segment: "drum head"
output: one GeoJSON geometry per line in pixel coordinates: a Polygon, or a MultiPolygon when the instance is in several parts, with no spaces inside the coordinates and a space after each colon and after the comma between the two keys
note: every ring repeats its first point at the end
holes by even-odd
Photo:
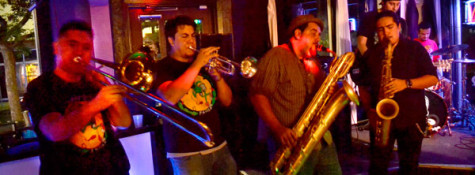
{"type": "Polygon", "coordinates": [[[447,106],[444,101],[440,96],[433,92],[429,91],[425,91],[426,102],[426,106],[428,101],[428,110],[429,114],[427,116],[428,124],[432,125],[434,127],[438,126],[442,127],[445,123],[447,121],[448,113],[447,106]]]}

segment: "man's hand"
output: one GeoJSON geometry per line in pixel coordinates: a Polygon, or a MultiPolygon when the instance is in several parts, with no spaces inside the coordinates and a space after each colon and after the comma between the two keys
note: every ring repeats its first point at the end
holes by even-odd
{"type": "Polygon", "coordinates": [[[111,86],[106,86],[102,88],[96,96],[90,103],[97,106],[100,110],[103,110],[115,103],[118,102],[122,101],[123,97],[123,94],[126,93],[126,88],[122,86],[118,85],[109,85],[111,86]]]}
{"type": "Polygon", "coordinates": [[[105,85],[110,85],[110,82],[101,74],[95,71],[89,71],[85,76],[87,82],[91,82],[92,83],[94,87],[101,88],[105,85]]]}
{"type": "Polygon", "coordinates": [[[293,130],[283,126],[281,127],[280,127],[275,131],[274,132],[276,138],[280,143],[281,144],[287,146],[291,146],[295,145],[297,141],[297,137],[293,130]]]}
{"type": "MultiPolygon", "coordinates": [[[[215,68],[210,68],[212,69],[207,68],[206,69],[210,75],[213,79],[213,80],[217,82],[218,81],[222,79],[222,76],[221,76],[219,71],[215,68]]],[[[219,62],[218,65],[220,65],[219,62]]]]}
{"type": "Polygon", "coordinates": [[[192,65],[192,66],[196,66],[200,68],[208,64],[209,60],[214,57],[218,57],[217,51],[219,50],[219,47],[210,47],[201,49],[200,50],[195,60],[192,65]]]}
{"type": "Polygon", "coordinates": [[[400,79],[392,78],[390,82],[386,85],[387,93],[391,93],[394,94],[403,90],[407,88],[406,80],[400,79]]]}

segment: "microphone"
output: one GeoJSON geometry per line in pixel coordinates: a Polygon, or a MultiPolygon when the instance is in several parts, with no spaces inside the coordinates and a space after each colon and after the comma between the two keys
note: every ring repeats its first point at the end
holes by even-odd
{"type": "Polygon", "coordinates": [[[325,47],[322,45],[318,45],[316,49],[317,52],[326,52],[330,53],[335,56],[336,55],[335,52],[330,49],[325,47]]]}

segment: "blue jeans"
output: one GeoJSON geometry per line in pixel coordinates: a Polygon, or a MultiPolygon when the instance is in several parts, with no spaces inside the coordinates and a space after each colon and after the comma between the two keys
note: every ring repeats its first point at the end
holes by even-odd
{"type": "Polygon", "coordinates": [[[214,152],[209,154],[204,155],[198,154],[190,156],[174,158],[169,158],[173,168],[174,175],[207,175],[211,174],[222,175],[235,175],[238,173],[236,163],[231,154],[227,146],[226,146],[214,152]]]}
{"type": "MultiPolygon", "coordinates": [[[[337,151],[334,142],[328,145],[324,139],[320,140],[321,148],[319,149],[314,148],[301,168],[298,174],[301,175],[317,174],[318,175],[341,175],[342,171],[339,163],[337,151]]],[[[272,138],[268,138],[268,149],[270,154],[271,162],[278,148],[278,144],[272,138]]],[[[318,143],[317,145],[314,147],[318,147],[318,143]]]]}

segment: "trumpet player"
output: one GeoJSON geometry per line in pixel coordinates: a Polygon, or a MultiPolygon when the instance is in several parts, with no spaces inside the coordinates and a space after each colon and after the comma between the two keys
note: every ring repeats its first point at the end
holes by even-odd
{"type": "Polygon", "coordinates": [[[416,174],[423,136],[423,132],[426,125],[426,111],[424,95],[424,88],[435,85],[438,81],[436,69],[431,63],[430,56],[422,46],[417,42],[400,37],[401,26],[399,17],[393,12],[385,11],[378,14],[376,24],[377,34],[379,41],[375,47],[371,48],[365,53],[361,64],[359,64],[362,80],[358,83],[363,107],[367,111],[370,122],[371,149],[369,174],[388,174],[388,167],[395,140],[397,140],[399,160],[399,174],[416,174]],[[388,97],[395,100],[399,107],[399,112],[395,118],[391,120],[389,130],[384,132],[389,132],[389,139],[386,146],[377,146],[375,139],[375,125],[373,121],[377,120],[379,116],[375,113],[375,107],[380,97],[380,93],[387,94],[393,94],[393,97],[388,97]],[[384,64],[383,60],[391,56],[389,64],[391,75],[382,75],[382,68],[389,65],[384,64]],[[384,77],[391,77],[388,82],[383,81],[384,77]]]}
{"type": "Polygon", "coordinates": [[[94,74],[86,68],[91,57],[93,46],[93,35],[90,25],[82,21],[71,21],[61,26],[58,39],[54,44],[54,49],[57,61],[57,65],[53,72],[46,72],[28,84],[27,91],[24,98],[27,108],[31,113],[33,121],[40,145],[40,174],[127,174],[130,168],[128,159],[120,142],[114,136],[111,126],[122,127],[128,127],[131,123],[130,114],[121,94],[125,93],[125,89],[119,86],[103,86],[97,81],[106,81],[104,77],[100,77],[98,73],[94,74]]]}
{"type": "MultiPolygon", "coordinates": [[[[168,56],[157,63],[155,67],[156,76],[155,85],[151,88],[169,103],[174,105],[197,120],[204,123],[209,126],[213,134],[215,142],[215,146],[211,148],[207,147],[188,134],[169,123],[165,122],[163,126],[163,131],[167,156],[173,167],[173,173],[177,175],[182,174],[237,174],[237,167],[235,161],[231,155],[226,142],[221,135],[219,115],[217,110],[218,104],[225,107],[230,106],[232,98],[232,93],[230,88],[224,79],[217,70],[213,69],[206,70],[202,68],[214,57],[218,56],[217,52],[220,47],[214,47],[202,48],[196,56],[196,40],[195,33],[196,25],[191,17],[183,16],[178,16],[167,21],[165,25],[165,33],[168,46],[168,56]]],[[[188,127],[184,126],[195,132],[192,126],[188,127]]]]}
{"type": "MultiPolygon", "coordinates": [[[[326,76],[321,64],[316,60],[307,59],[312,56],[310,50],[318,45],[324,25],[322,21],[312,15],[303,15],[297,17],[292,20],[288,29],[289,41],[285,44],[280,45],[269,50],[259,62],[258,69],[259,70],[253,78],[250,89],[251,95],[250,97],[255,110],[262,121],[266,124],[266,128],[272,133],[273,137],[268,139],[268,145],[270,156],[270,161],[280,146],[286,146],[295,145],[297,141],[296,133],[291,129],[297,122],[314,95],[322,84],[326,76]]],[[[331,133],[327,131],[321,144],[316,146],[300,171],[303,174],[342,174],[341,169],[338,161],[335,144],[333,143],[331,133]]]]}

